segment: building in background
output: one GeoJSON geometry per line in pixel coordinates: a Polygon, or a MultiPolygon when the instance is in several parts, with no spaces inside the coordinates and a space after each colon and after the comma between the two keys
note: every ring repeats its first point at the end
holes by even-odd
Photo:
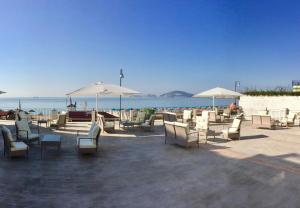
{"type": "Polygon", "coordinates": [[[295,92],[300,92],[300,80],[293,80],[292,83],[292,91],[295,92]]]}

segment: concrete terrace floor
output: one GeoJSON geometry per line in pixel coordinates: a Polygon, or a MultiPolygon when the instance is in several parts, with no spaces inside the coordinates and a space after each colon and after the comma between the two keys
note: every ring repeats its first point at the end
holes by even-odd
{"type": "MultiPolygon", "coordinates": [[[[37,144],[31,148],[28,160],[24,158],[15,158],[11,159],[0,156],[0,208],[13,207],[61,207],[68,208],[79,207],[83,208],[88,207],[152,207],[253,207],[299,207],[300,201],[300,156],[300,126],[287,129],[273,130],[252,129],[249,122],[244,122],[242,128],[242,137],[240,141],[227,141],[218,136],[216,140],[209,139],[208,144],[202,144],[198,147],[186,149],[170,144],[164,145],[163,126],[156,126],[155,132],[145,133],[139,130],[131,130],[127,132],[119,131],[115,134],[105,134],[100,137],[100,151],[95,155],[79,156],[75,148],[75,139],[76,129],[88,130],[88,123],[69,123],[65,130],[53,132],[48,129],[43,128],[42,133],[57,133],[62,135],[62,149],[58,154],[55,149],[49,149],[44,160],[40,160],[40,148],[37,144]]],[[[13,122],[1,120],[1,124],[8,125],[14,131],[13,122]]],[[[212,126],[219,131],[227,126],[222,125],[212,126]]],[[[0,154],[3,153],[2,138],[0,144],[1,149],[0,154]]]]}

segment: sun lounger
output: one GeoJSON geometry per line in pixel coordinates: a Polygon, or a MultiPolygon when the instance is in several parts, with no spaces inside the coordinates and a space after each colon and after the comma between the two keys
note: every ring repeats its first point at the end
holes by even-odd
{"type": "Polygon", "coordinates": [[[13,139],[11,132],[7,127],[4,126],[3,125],[1,129],[4,142],[4,156],[8,155],[9,157],[20,156],[28,156],[29,147],[23,142],[17,141],[13,139]]]}

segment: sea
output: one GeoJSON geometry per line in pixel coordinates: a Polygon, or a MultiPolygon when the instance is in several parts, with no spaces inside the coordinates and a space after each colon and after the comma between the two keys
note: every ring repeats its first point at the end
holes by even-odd
{"type": "MultiPolygon", "coordinates": [[[[93,97],[74,97],[72,98],[60,97],[0,97],[0,110],[11,110],[16,109],[20,106],[22,110],[46,109],[67,110],[67,107],[72,101],[73,105],[76,101],[78,111],[79,110],[86,109],[92,109],[96,107],[96,99],[93,97]]],[[[212,106],[212,99],[208,98],[172,98],[150,97],[123,97],[122,100],[122,109],[130,109],[153,108],[161,109],[170,108],[184,108],[201,107],[205,107],[212,106]]],[[[119,109],[119,97],[100,97],[98,100],[98,110],[110,110],[119,109]]],[[[227,106],[234,101],[231,99],[215,99],[215,106],[227,106]]]]}

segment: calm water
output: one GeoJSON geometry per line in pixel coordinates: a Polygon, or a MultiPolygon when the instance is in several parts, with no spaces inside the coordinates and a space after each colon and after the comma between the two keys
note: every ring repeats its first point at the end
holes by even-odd
{"type": "MultiPolygon", "coordinates": [[[[138,98],[122,98],[122,107],[125,109],[132,108],[136,109],[143,108],[153,108],[151,107],[160,108],[167,108],[190,107],[204,107],[212,105],[212,99],[200,98],[138,98]]],[[[66,103],[70,101],[63,97],[41,97],[39,98],[0,98],[0,109],[14,109],[18,108],[20,99],[22,109],[26,110],[33,109],[66,109],[66,103]]],[[[98,102],[99,109],[119,109],[119,98],[101,97],[98,102]]],[[[73,104],[76,100],[77,105],[77,109],[83,109],[86,102],[88,109],[95,108],[95,98],[76,98],[72,98],[73,104]]],[[[219,99],[215,101],[216,105],[227,105],[234,101],[231,99],[225,100],[219,99]]]]}

